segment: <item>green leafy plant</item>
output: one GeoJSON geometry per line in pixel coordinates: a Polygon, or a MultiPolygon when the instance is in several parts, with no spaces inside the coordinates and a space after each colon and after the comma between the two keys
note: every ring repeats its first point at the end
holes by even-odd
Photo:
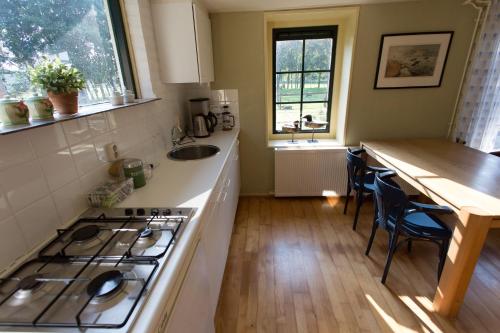
{"type": "Polygon", "coordinates": [[[72,93],[77,92],[85,87],[85,80],[82,74],[78,69],[66,64],[62,63],[60,59],[50,60],[44,57],[40,63],[34,67],[29,67],[29,74],[32,84],[36,86],[57,94],[72,93]]]}

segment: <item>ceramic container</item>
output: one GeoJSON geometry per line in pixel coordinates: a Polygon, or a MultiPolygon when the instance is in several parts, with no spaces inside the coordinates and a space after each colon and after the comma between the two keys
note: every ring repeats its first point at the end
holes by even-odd
{"type": "Polygon", "coordinates": [[[124,101],[123,96],[118,92],[116,90],[110,98],[110,101],[111,105],[115,106],[124,104],[124,101]]]}
{"type": "Polygon", "coordinates": [[[132,178],[134,185],[134,189],[140,188],[146,185],[146,181],[144,171],[143,162],[138,159],[127,159],[123,161],[123,166],[124,174],[126,178],[132,178]]]}
{"type": "Polygon", "coordinates": [[[26,103],[29,107],[30,113],[32,120],[48,120],[53,119],[54,106],[48,97],[38,95],[34,93],[34,95],[26,99],[26,103]]]}
{"type": "Polygon", "coordinates": [[[4,126],[9,126],[25,124],[29,124],[29,110],[27,105],[21,100],[15,98],[11,98],[8,96],[3,97],[5,98],[0,99],[0,120],[4,126]]]}

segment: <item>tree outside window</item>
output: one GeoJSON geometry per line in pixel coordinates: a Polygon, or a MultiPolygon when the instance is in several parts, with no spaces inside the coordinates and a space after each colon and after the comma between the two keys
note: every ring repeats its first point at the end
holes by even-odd
{"type": "Polygon", "coordinates": [[[106,3],[102,0],[3,0],[0,15],[0,96],[9,95],[23,96],[32,93],[27,72],[28,66],[33,66],[44,56],[51,58],[59,57],[63,62],[72,64],[82,72],[87,82],[87,88],[80,93],[79,105],[87,105],[107,101],[114,91],[122,89],[123,83],[121,76],[120,67],[115,54],[113,36],[106,3]]]}
{"type": "MultiPolygon", "coordinates": [[[[300,121],[300,132],[307,132],[307,128],[302,128],[304,115],[312,115],[314,120],[324,122],[330,122],[333,75],[337,27],[332,25],[327,27],[287,28],[273,30],[273,80],[274,84],[273,101],[273,133],[280,133],[283,125],[291,125],[295,121],[300,121]]],[[[329,132],[329,124],[326,128],[316,132],[329,132]]]]}

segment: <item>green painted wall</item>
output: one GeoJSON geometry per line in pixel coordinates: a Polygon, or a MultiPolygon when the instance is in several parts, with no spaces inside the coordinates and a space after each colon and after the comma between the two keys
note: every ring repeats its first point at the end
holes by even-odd
{"type": "MultiPolygon", "coordinates": [[[[357,145],[361,139],[409,137],[445,137],[449,126],[474,27],[475,11],[469,6],[463,6],[461,0],[427,0],[402,3],[393,3],[361,6],[347,119],[346,144],[357,145]],[[451,30],[455,32],[441,88],[379,90],[373,90],[381,34],[386,33],[438,31],[451,30]]],[[[242,13],[220,13],[212,15],[212,26],[215,74],[214,89],[233,88],[238,89],[241,127],[241,140],[242,194],[268,194],[274,188],[274,160],[273,151],[267,147],[266,132],[264,53],[264,12],[246,12],[242,13]]]]}

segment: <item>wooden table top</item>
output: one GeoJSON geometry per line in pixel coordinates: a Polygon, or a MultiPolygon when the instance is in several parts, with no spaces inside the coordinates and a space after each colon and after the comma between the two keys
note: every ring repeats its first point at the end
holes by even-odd
{"type": "Polygon", "coordinates": [[[403,173],[444,200],[457,211],[464,207],[474,207],[483,211],[485,215],[492,216],[496,219],[500,217],[500,158],[465,146],[441,139],[399,139],[397,140],[383,140],[365,141],[361,143],[368,153],[380,161],[393,166],[399,174],[403,173]]]}

